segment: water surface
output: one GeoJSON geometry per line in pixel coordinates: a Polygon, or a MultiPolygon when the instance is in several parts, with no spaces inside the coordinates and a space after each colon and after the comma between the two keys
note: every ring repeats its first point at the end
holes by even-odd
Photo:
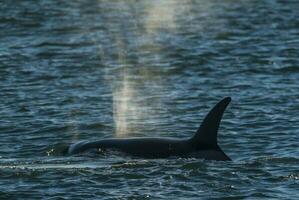
{"type": "Polygon", "coordinates": [[[299,2],[271,0],[259,1],[236,1],[232,0],[216,1],[107,1],[93,0],[57,1],[53,0],[27,1],[13,1],[5,0],[0,2],[0,179],[0,199],[7,199],[210,199],[244,199],[249,198],[298,199],[299,155],[298,151],[299,109],[299,2]],[[62,156],[58,153],[68,144],[84,139],[93,140],[110,137],[138,137],[143,136],[188,137],[194,134],[204,116],[214,104],[225,96],[231,96],[233,100],[224,115],[219,134],[219,144],[234,162],[218,162],[193,159],[166,159],[146,160],[114,155],[92,155],[62,156]]]}

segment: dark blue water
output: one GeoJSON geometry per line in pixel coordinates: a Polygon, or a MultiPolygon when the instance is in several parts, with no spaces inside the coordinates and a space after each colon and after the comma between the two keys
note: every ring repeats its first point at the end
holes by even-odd
{"type": "Polygon", "coordinates": [[[266,0],[262,1],[235,1],[231,0],[215,1],[110,1],[88,0],[63,1],[47,0],[16,1],[2,0],[0,6],[0,199],[223,199],[298,199],[299,177],[299,57],[299,1],[266,0]],[[205,115],[214,104],[225,96],[231,96],[233,100],[225,113],[219,132],[219,145],[232,158],[234,162],[219,162],[194,159],[157,159],[151,160],[137,159],[115,155],[92,155],[62,156],[58,153],[68,144],[85,139],[92,140],[109,137],[153,136],[188,137],[194,133],[205,115]]]}

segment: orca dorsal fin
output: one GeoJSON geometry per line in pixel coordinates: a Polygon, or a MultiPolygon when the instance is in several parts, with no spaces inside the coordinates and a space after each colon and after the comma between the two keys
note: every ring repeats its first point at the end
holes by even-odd
{"type": "Polygon", "coordinates": [[[221,120],[224,112],[229,103],[230,103],[231,99],[230,97],[226,97],[219,102],[212,108],[203,121],[200,126],[196,133],[191,139],[192,142],[196,144],[200,144],[205,146],[208,147],[218,147],[217,142],[217,134],[220,123],[221,120]]]}

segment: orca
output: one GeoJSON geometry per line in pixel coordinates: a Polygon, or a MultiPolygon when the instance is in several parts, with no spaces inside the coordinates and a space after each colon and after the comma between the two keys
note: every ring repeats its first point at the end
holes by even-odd
{"type": "Polygon", "coordinates": [[[172,157],[195,158],[199,158],[207,160],[225,161],[232,160],[219,148],[217,141],[217,135],[221,119],[226,108],[231,101],[231,97],[226,97],[216,104],[210,111],[204,119],[202,123],[193,137],[181,139],[176,138],[152,137],[118,138],[104,139],[96,141],[83,141],[70,145],[67,150],[67,154],[71,155],[84,152],[90,150],[104,151],[109,150],[114,150],[122,152],[131,156],[145,158],[165,158],[172,157]]]}

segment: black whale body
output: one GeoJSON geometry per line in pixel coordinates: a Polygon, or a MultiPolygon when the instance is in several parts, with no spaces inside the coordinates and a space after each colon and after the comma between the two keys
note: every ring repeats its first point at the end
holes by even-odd
{"type": "Polygon", "coordinates": [[[219,148],[217,141],[217,134],[221,119],[224,112],[231,99],[230,97],[226,97],[214,106],[205,118],[197,131],[193,137],[181,139],[173,138],[148,137],[130,138],[120,138],[104,139],[96,141],[82,141],[71,145],[66,152],[69,154],[75,154],[94,149],[106,150],[111,149],[121,151],[133,156],[145,158],[166,158],[171,156],[200,158],[210,160],[217,160],[221,161],[232,160],[219,148]]]}

